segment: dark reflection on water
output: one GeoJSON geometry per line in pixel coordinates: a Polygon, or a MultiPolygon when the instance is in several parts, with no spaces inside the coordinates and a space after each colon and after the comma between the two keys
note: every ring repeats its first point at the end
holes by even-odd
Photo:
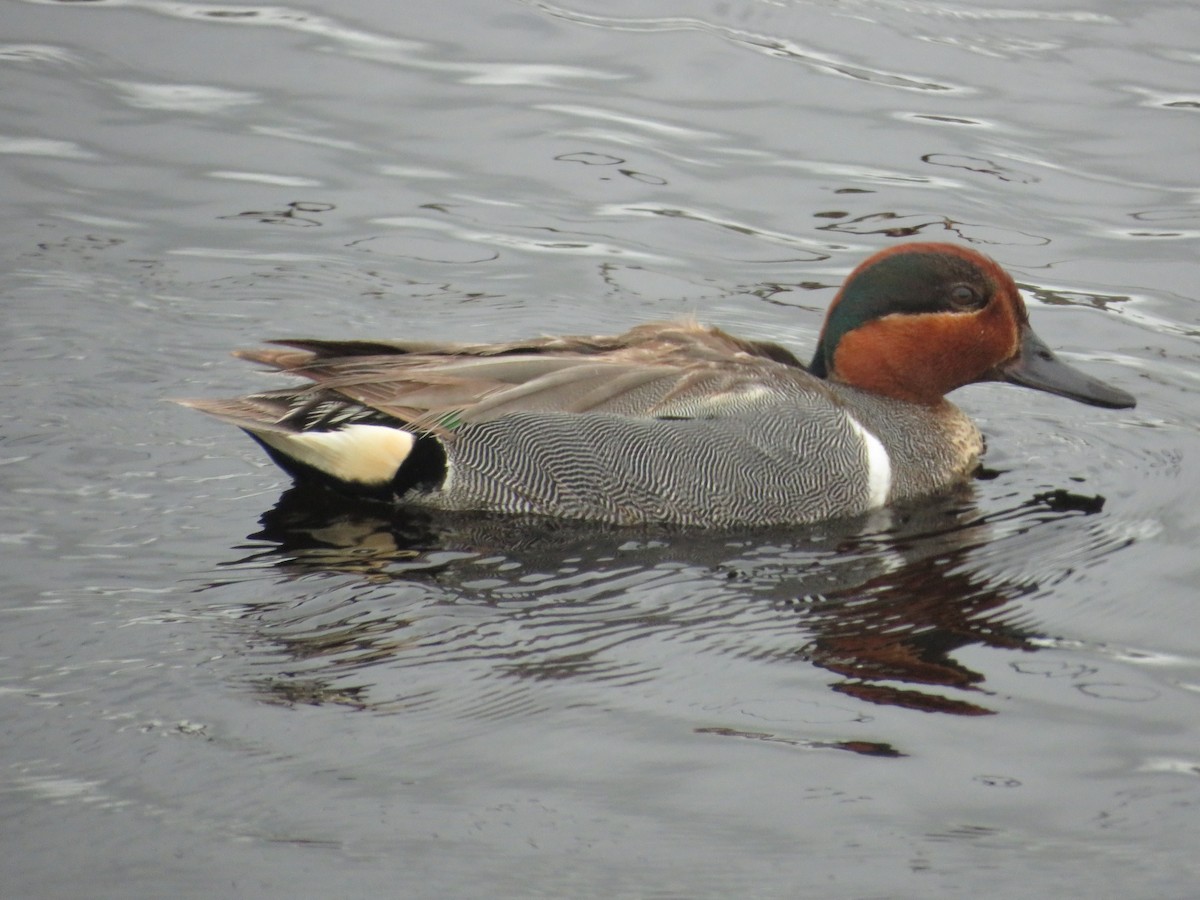
{"type": "MultiPolygon", "coordinates": [[[[1039,577],[1002,575],[1043,528],[1103,510],[1103,499],[1054,490],[985,516],[972,502],[969,488],[939,502],[803,531],[740,533],[618,528],[568,522],[402,511],[345,501],[320,490],[291,489],[261,518],[263,529],[251,536],[253,552],[227,564],[286,572],[289,579],[312,579],[314,590],[291,595],[287,605],[268,601],[248,606],[263,667],[272,674],[252,678],[266,700],[278,703],[336,703],[387,711],[433,702],[431,696],[385,696],[373,678],[382,667],[483,663],[485,680],[575,679],[629,685],[656,678],[660,670],[621,648],[649,637],[688,644],[696,652],[730,654],[766,662],[816,666],[836,676],[830,690],[876,704],[968,716],[992,714],[984,676],[957,659],[956,652],[969,645],[1035,652],[1041,634],[1025,600],[1039,591],[1039,577]],[[349,576],[331,590],[328,576],[349,576]],[[466,605],[476,615],[453,614],[466,605]]],[[[493,716],[526,709],[533,697],[522,690],[475,709],[493,716]]],[[[848,741],[821,744],[871,755],[901,755],[887,743],[848,741]]],[[[707,732],[788,742],[781,736],[717,728],[707,732]]]]}
{"type": "MultiPolygon", "coordinates": [[[[1002,229],[989,224],[959,221],[938,213],[903,214],[891,211],[878,211],[822,226],[816,230],[856,235],[881,235],[891,238],[912,238],[921,237],[931,240],[944,240],[951,236],[976,245],[1037,246],[1048,244],[1050,240],[1043,236],[1010,229],[1002,229]]],[[[846,218],[848,213],[823,212],[816,215],[822,218],[846,218]]]]}
{"type": "Polygon", "coordinates": [[[336,209],[334,204],[304,201],[293,201],[285,205],[282,209],[266,211],[248,211],[217,217],[226,220],[242,219],[263,224],[302,227],[319,227],[322,223],[317,214],[330,212],[336,209]]]}

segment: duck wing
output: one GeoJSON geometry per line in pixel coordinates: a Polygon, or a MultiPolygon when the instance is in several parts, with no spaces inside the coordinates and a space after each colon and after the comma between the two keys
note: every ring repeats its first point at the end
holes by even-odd
{"type": "Polygon", "coordinates": [[[640,326],[617,336],[550,337],[496,344],[361,341],[281,340],[266,348],[237,352],[238,356],[308,380],[310,384],[229,400],[185,401],[189,404],[240,426],[268,427],[286,431],[335,428],[346,421],[398,421],[418,431],[448,434],[462,425],[486,422],[517,412],[613,413],[635,417],[694,418],[725,415],[795,394],[798,387],[824,392],[823,386],[787,349],[769,342],[746,341],[714,328],[691,323],[659,323],[640,326]]]}

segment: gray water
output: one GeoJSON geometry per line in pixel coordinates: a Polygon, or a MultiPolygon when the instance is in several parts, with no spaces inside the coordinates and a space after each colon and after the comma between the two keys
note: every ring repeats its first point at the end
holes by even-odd
{"type": "Polygon", "coordinates": [[[0,893],[5,897],[1194,897],[1200,870],[1200,672],[1197,460],[1200,6],[1163,2],[768,2],[349,2],[264,6],[135,0],[7,1],[0,8],[0,168],[6,226],[0,234],[0,497],[0,893]],[[686,314],[808,353],[837,284],[867,254],[908,236],[964,242],[997,258],[1022,284],[1037,331],[1071,362],[1139,396],[1135,411],[1100,410],[1001,385],[970,386],[954,396],[988,434],[987,470],[960,494],[859,522],[767,533],[680,533],[394,514],[298,493],[242,434],[163,399],[238,394],[273,383],[227,352],[274,336],[393,337],[480,341],[554,332],[593,333],[686,314]]]}

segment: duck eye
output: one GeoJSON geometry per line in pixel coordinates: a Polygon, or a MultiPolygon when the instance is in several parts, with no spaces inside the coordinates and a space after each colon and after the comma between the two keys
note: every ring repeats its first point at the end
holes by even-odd
{"type": "Polygon", "coordinates": [[[979,291],[971,285],[965,283],[961,283],[954,286],[950,292],[950,298],[954,306],[961,308],[980,308],[983,304],[983,298],[979,291]]]}

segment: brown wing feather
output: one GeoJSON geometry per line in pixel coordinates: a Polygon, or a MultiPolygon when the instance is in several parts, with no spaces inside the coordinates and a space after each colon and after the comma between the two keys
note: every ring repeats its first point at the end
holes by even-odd
{"type": "Polygon", "coordinates": [[[289,411],[323,397],[338,396],[424,429],[439,430],[446,422],[483,422],[515,411],[617,412],[629,415],[712,415],[753,395],[774,393],[772,388],[810,378],[796,358],[783,347],[767,342],[744,341],[715,328],[685,322],[647,324],[615,336],[548,337],[497,344],[310,340],[292,339],[271,342],[277,346],[237,352],[237,356],[310,380],[310,385],[228,401],[194,401],[189,404],[237,424],[283,423],[289,411]]]}
{"type": "Polygon", "coordinates": [[[187,407],[197,409],[236,426],[253,430],[271,430],[287,433],[295,429],[278,424],[286,418],[290,410],[290,406],[286,399],[276,398],[271,395],[253,395],[255,396],[225,399],[183,399],[175,401],[187,407]]]}

